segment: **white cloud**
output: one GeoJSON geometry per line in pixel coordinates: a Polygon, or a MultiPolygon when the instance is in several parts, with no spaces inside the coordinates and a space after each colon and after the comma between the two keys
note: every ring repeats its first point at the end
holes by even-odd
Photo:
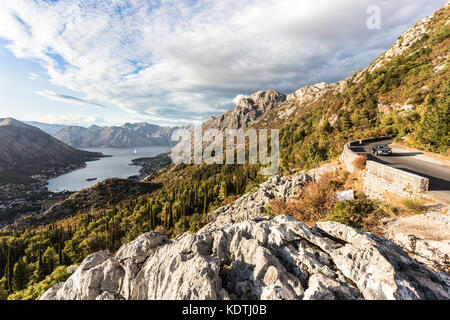
{"type": "Polygon", "coordinates": [[[29,73],[29,77],[27,77],[31,80],[40,80],[40,78],[38,74],[34,73],[30,72],[32,73],[29,73]]]}
{"type": "Polygon", "coordinates": [[[49,90],[46,90],[42,91],[36,91],[35,93],[39,95],[43,96],[51,100],[64,102],[66,103],[79,105],[88,106],[92,106],[102,108],[104,108],[104,106],[100,104],[90,101],[75,97],[67,95],[59,94],[49,90]]]}
{"type": "MultiPolygon", "coordinates": [[[[98,1],[94,7],[91,2],[62,0],[57,2],[14,0],[2,0],[0,7],[0,37],[10,40],[7,48],[20,58],[39,60],[46,70],[52,83],[83,94],[86,98],[79,102],[100,101],[114,104],[142,118],[151,117],[175,121],[202,119],[232,107],[231,101],[238,94],[248,94],[261,89],[272,89],[288,93],[303,85],[323,81],[337,81],[364,67],[391,45],[400,34],[419,19],[432,12],[444,4],[445,0],[379,0],[375,2],[381,7],[382,29],[378,31],[366,29],[367,6],[374,4],[374,0],[298,0],[232,0],[224,1],[202,0],[186,2],[172,0],[143,2],[118,0],[112,2],[98,1]]],[[[47,92],[47,98],[61,99],[60,95],[47,92]]]]}
{"type": "Polygon", "coordinates": [[[74,114],[66,114],[62,115],[58,114],[51,115],[44,115],[39,117],[35,117],[31,119],[26,119],[24,120],[43,122],[43,123],[54,124],[75,125],[88,127],[89,126],[95,124],[103,126],[119,125],[120,123],[111,122],[107,121],[102,117],[96,116],[82,116],[74,114]]]}
{"type": "Polygon", "coordinates": [[[239,95],[235,95],[237,96],[232,100],[235,105],[237,105],[240,101],[240,100],[244,98],[248,98],[248,96],[247,95],[237,94],[239,95]]]}

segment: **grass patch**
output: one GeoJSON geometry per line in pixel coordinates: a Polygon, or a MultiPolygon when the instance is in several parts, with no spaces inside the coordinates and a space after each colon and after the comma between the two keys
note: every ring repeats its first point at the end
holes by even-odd
{"type": "Polygon", "coordinates": [[[382,218],[397,216],[400,212],[397,208],[393,207],[386,202],[362,198],[361,199],[349,200],[337,202],[330,213],[325,217],[324,221],[334,221],[369,232],[381,234],[382,218]]]}
{"type": "Polygon", "coordinates": [[[403,199],[402,202],[403,206],[413,213],[418,214],[424,213],[426,210],[425,206],[424,205],[424,200],[417,198],[412,199],[406,198],[407,199],[403,199]]]}

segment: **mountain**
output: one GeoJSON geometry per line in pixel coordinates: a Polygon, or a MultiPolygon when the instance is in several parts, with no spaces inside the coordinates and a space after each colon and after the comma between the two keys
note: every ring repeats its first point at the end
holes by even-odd
{"type": "Polygon", "coordinates": [[[233,109],[219,116],[210,118],[203,123],[204,130],[212,128],[221,130],[228,129],[236,129],[248,127],[251,123],[257,119],[267,111],[272,109],[278,104],[286,100],[286,96],[285,95],[272,90],[263,90],[252,94],[248,97],[241,98],[237,106],[233,109]]]}
{"type": "Polygon", "coordinates": [[[102,154],[88,152],[77,150],[67,145],[37,128],[11,118],[0,119],[0,170],[27,170],[31,173],[39,172],[43,170],[54,168],[60,168],[75,164],[80,165],[86,161],[98,158],[102,154]]]}
{"type": "Polygon", "coordinates": [[[323,83],[301,88],[267,111],[250,124],[252,128],[279,128],[280,134],[281,169],[285,172],[295,169],[311,167],[338,156],[347,141],[368,137],[391,136],[398,142],[402,141],[411,147],[448,156],[450,151],[450,73],[448,52],[450,45],[450,6],[448,2],[443,8],[417,23],[408,30],[385,52],[376,59],[366,68],[336,83],[328,84],[323,83]]]}
{"type": "MultiPolygon", "coordinates": [[[[141,235],[133,241],[120,247],[115,255],[111,256],[109,251],[99,251],[87,256],[67,281],[53,285],[38,299],[45,300],[208,300],[351,300],[367,299],[372,300],[450,299],[450,276],[432,270],[414,260],[398,246],[381,237],[332,221],[320,222],[310,229],[306,224],[286,215],[261,217],[261,213],[269,199],[287,196],[320,172],[315,169],[307,173],[285,178],[274,177],[263,184],[256,192],[239,198],[235,205],[219,208],[209,224],[194,234],[188,232],[171,240],[161,232],[149,232],[141,235]]],[[[329,170],[328,166],[323,168],[322,174],[329,170]]]]}
{"type": "MultiPolygon", "coordinates": [[[[0,256],[7,257],[11,253],[11,265],[27,261],[31,273],[41,277],[27,279],[27,288],[8,295],[13,299],[49,299],[282,299],[449,299],[450,279],[445,270],[432,270],[438,252],[448,251],[448,240],[427,242],[426,248],[432,255],[429,265],[419,263],[406,253],[417,244],[413,228],[406,228],[402,234],[409,242],[402,247],[384,239],[381,228],[384,218],[394,219],[414,213],[404,208],[416,206],[417,199],[374,200],[366,196],[357,173],[349,174],[338,160],[344,145],[352,140],[389,135],[414,147],[448,155],[450,143],[449,137],[450,77],[449,59],[450,37],[450,8],[447,4],[432,16],[419,22],[398,39],[394,45],[366,68],[337,83],[319,83],[303,87],[287,95],[268,90],[259,92],[241,100],[235,109],[206,121],[203,128],[267,128],[280,129],[281,170],[276,176],[266,177],[260,175],[260,165],[170,165],[151,175],[144,182],[152,183],[152,191],[134,196],[134,184],[122,190],[122,184],[94,186],[41,215],[52,222],[37,229],[24,227],[0,233],[0,243],[10,244],[0,247],[0,256]],[[354,190],[355,199],[343,202],[335,201],[336,191],[354,190]],[[47,247],[40,264],[36,248],[47,247]],[[444,245],[443,250],[433,250],[444,245]],[[74,271],[70,278],[67,271],[74,271]]],[[[0,259],[0,277],[4,276],[6,261],[0,259]]],[[[444,218],[449,206],[444,206],[439,214],[444,218]]]]}
{"type": "Polygon", "coordinates": [[[26,124],[36,127],[40,129],[46,133],[53,136],[59,131],[67,127],[67,125],[55,124],[50,124],[34,121],[22,121],[26,124]]]}
{"type": "Polygon", "coordinates": [[[174,144],[171,140],[171,135],[173,128],[159,126],[143,122],[133,124],[127,123],[121,126],[104,127],[94,126],[87,128],[76,126],[69,126],[63,129],[54,135],[58,139],[71,146],[79,148],[100,147],[137,147],[160,146],[169,146],[174,144]]]}

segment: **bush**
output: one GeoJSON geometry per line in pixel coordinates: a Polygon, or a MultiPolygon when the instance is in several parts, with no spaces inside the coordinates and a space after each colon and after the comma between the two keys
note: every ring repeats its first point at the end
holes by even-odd
{"type": "Polygon", "coordinates": [[[203,218],[201,214],[196,213],[192,215],[192,216],[190,219],[190,224],[189,231],[190,233],[194,233],[201,229],[202,227],[206,225],[206,223],[203,218]]]}
{"type": "Polygon", "coordinates": [[[356,169],[361,170],[363,170],[365,168],[367,160],[367,156],[365,155],[360,155],[354,159],[352,163],[356,169]]]}
{"type": "Polygon", "coordinates": [[[402,204],[409,210],[414,213],[419,214],[425,212],[424,202],[422,199],[414,198],[416,199],[411,199],[407,198],[402,200],[402,204]]]}
{"type": "Polygon", "coordinates": [[[377,209],[377,207],[374,201],[366,199],[359,199],[355,200],[348,200],[341,202],[336,203],[334,207],[332,212],[324,219],[327,221],[333,221],[348,225],[356,228],[361,229],[364,224],[364,220],[377,209]]]}
{"type": "Polygon", "coordinates": [[[298,220],[304,221],[309,224],[313,224],[318,221],[324,218],[331,209],[336,201],[335,191],[330,188],[330,185],[332,180],[330,175],[324,174],[318,182],[310,182],[299,190],[298,196],[292,198],[287,202],[277,199],[271,201],[271,213],[278,215],[286,214],[292,216],[298,220]]]}
{"type": "Polygon", "coordinates": [[[67,266],[58,266],[54,271],[43,280],[37,283],[31,285],[22,291],[18,291],[12,294],[8,298],[8,300],[32,300],[37,298],[43,294],[43,293],[54,285],[58,283],[66,281],[70,275],[67,271],[67,266]]]}

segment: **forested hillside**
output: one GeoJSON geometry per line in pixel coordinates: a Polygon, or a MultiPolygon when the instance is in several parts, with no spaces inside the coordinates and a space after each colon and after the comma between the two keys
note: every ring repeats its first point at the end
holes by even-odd
{"type": "MultiPolygon", "coordinates": [[[[311,168],[336,157],[342,152],[342,146],[351,139],[390,135],[399,140],[404,140],[410,145],[421,149],[448,155],[450,146],[449,126],[450,112],[450,74],[448,61],[450,44],[450,11],[447,5],[435,14],[425,25],[426,32],[421,34],[398,54],[389,59],[378,59],[366,69],[353,75],[339,85],[339,90],[330,90],[316,98],[303,102],[295,99],[281,102],[252,123],[252,127],[280,128],[281,168],[285,174],[294,169],[311,168]],[[286,117],[280,118],[288,108],[291,109],[286,117]]],[[[64,269],[71,265],[79,263],[87,254],[107,248],[113,252],[122,244],[132,240],[142,233],[151,230],[160,230],[172,236],[188,231],[195,232],[207,222],[206,214],[222,205],[227,204],[265,180],[260,174],[258,165],[181,165],[177,166],[171,165],[146,180],[160,187],[155,190],[117,203],[106,203],[104,207],[78,209],[69,217],[35,228],[2,231],[0,235],[0,297],[14,299],[32,299],[43,293],[45,289],[69,276],[64,269]]]]}

